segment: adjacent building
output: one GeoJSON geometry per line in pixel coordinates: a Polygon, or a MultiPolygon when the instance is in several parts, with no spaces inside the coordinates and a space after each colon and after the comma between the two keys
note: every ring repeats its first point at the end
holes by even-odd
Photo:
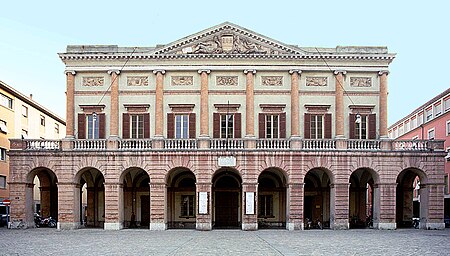
{"type": "Polygon", "coordinates": [[[33,179],[38,176],[41,186],[41,210],[58,219],[58,229],[73,229],[82,226],[115,229],[145,227],[155,231],[173,228],[195,228],[201,230],[220,228],[237,228],[245,230],[268,228],[303,229],[320,225],[335,229],[363,227],[372,219],[375,228],[388,229],[411,225],[413,197],[412,184],[416,177],[420,177],[422,202],[420,210],[421,227],[435,229],[444,228],[443,203],[444,148],[442,140],[418,140],[413,143],[388,139],[387,119],[388,69],[395,56],[386,47],[340,46],[333,48],[302,47],[283,43],[227,22],[167,44],[153,47],[121,47],[114,45],[88,45],[68,46],[66,52],[58,54],[66,67],[67,85],[67,125],[65,138],[59,141],[49,141],[48,147],[30,147],[35,140],[11,140],[11,191],[13,220],[32,227],[32,213],[29,199],[33,197],[33,179]]]}
{"type": "MultiPolygon", "coordinates": [[[[450,89],[447,90],[438,95],[389,127],[388,133],[390,138],[400,140],[439,140],[445,140],[444,147],[447,152],[449,152],[450,144],[450,89]]],[[[445,205],[445,216],[450,219],[450,193],[449,186],[450,164],[450,157],[446,155],[445,168],[445,173],[441,180],[445,185],[444,189],[445,205]]],[[[414,200],[419,203],[420,199],[417,190],[420,189],[420,184],[417,179],[414,185],[415,191],[414,196],[414,200]]]]}

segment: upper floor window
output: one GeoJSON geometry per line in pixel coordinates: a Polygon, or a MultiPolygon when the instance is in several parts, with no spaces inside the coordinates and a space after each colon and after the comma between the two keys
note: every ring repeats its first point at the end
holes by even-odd
{"type": "Polygon", "coordinates": [[[450,110],[450,97],[448,97],[448,98],[444,100],[444,111],[446,112],[450,110]]]}
{"type": "Polygon", "coordinates": [[[21,133],[22,139],[27,139],[28,137],[28,131],[24,129],[23,128],[21,133]]]}
{"type": "Polygon", "coordinates": [[[234,134],[234,119],[232,114],[221,114],[220,117],[220,137],[223,138],[233,138],[234,134]]]}
{"type": "Polygon", "coordinates": [[[422,113],[418,115],[417,120],[417,125],[419,126],[423,124],[423,114],[422,113]]]}
{"type": "Polygon", "coordinates": [[[13,100],[9,97],[5,95],[0,93],[0,105],[1,105],[7,108],[12,109],[13,107],[13,100]]]}
{"type": "Polygon", "coordinates": [[[59,124],[55,123],[55,134],[58,135],[59,133],[59,124]]]}
{"type": "Polygon", "coordinates": [[[0,175],[0,187],[1,189],[5,189],[6,187],[6,176],[0,175]]]}
{"type": "Polygon", "coordinates": [[[305,113],[304,118],[304,137],[307,139],[318,139],[331,138],[331,127],[332,123],[331,118],[331,114],[327,113],[321,114],[315,114],[305,113]]]}
{"type": "Polygon", "coordinates": [[[430,121],[433,117],[433,113],[432,108],[430,108],[426,110],[426,121],[430,121]]]}
{"type": "Polygon", "coordinates": [[[40,122],[41,126],[45,126],[45,116],[42,116],[41,114],[40,118],[40,122]]]}
{"type": "Polygon", "coordinates": [[[442,107],[441,103],[434,105],[434,116],[436,117],[442,114],[442,107]]]}
{"type": "MultiPolygon", "coordinates": [[[[350,129],[350,139],[376,139],[376,114],[350,114],[350,119],[349,117],[350,125],[349,123],[350,129]]],[[[394,134],[395,132],[395,137],[399,137],[399,129],[395,129],[394,134]]]]}
{"type": "Polygon", "coordinates": [[[213,113],[213,138],[241,138],[241,113],[213,113]]]}
{"type": "Polygon", "coordinates": [[[0,120],[0,132],[7,134],[8,132],[7,126],[7,122],[3,120],[0,120]]]}
{"type": "Polygon", "coordinates": [[[0,148],[0,161],[6,161],[6,149],[4,148],[0,148]]]}
{"type": "Polygon", "coordinates": [[[24,117],[28,117],[28,107],[23,105],[22,106],[22,116],[24,117]]]}
{"type": "Polygon", "coordinates": [[[135,115],[130,115],[130,122],[131,138],[144,138],[144,115],[140,114],[133,114],[135,115]]]}
{"type": "Polygon", "coordinates": [[[82,113],[78,114],[78,139],[101,139],[105,138],[105,113],[98,113],[92,112],[94,113],[86,114],[82,113]]]}
{"type": "Polygon", "coordinates": [[[196,125],[195,120],[195,113],[168,113],[167,124],[167,138],[185,139],[190,138],[195,138],[196,134],[195,125],[196,125]]]}
{"type": "Polygon", "coordinates": [[[95,114],[92,114],[86,115],[87,121],[87,139],[99,139],[99,124],[98,115],[94,113],[95,114]]]}
{"type": "Polygon", "coordinates": [[[410,130],[410,123],[408,120],[405,124],[405,132],[409,132],[410,130]]]}
{"type": "Polygon", "coordinates": [[[446,122],[446,135],[449,136],[450,136],[450,120],[446,122]]]}
{"type": "Polygon", "coordinates": [[[400,127],[399,125],[399,134],[400,136],[404,134],[404,128],[402,124],[400,127]]]}
{"type": "Polygon", "coordinates": [[[417,126],[417,118],[415,117],[414,116],[411,120],[411,129],[415,129],[417,126]]]}
{"type": "Polygon", "coordinates": [[[434,128],[429,130],[428,131],[428,139],[431,140],[435,139],[435,132],[434,128]]]}
{"type": "Polygon", "coordinates": [[[175,117],[175,138],[178,139],[184,139],[189,138],[189,115],[187,114],[176,114],[175,117]]]}

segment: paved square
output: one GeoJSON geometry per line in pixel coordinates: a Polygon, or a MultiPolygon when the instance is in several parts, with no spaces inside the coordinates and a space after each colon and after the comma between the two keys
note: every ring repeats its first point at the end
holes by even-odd
{"type": "Polygon", "coordinates": [[[450,229],[436,231],[408,229],[390,231],[370,230],[346,230],[342,231],[324,230],[293,231],[277,230],[243,231],[237,230],[215,230],[211,231],[177,230],[160,231],[136,230],[107,231],[99,229],[84,229],[69,231],[62,231],[46,228],[22,230],[9,230],[0,228],[0,255],[428,255],[448,255],[450,251],[450,229]]]}

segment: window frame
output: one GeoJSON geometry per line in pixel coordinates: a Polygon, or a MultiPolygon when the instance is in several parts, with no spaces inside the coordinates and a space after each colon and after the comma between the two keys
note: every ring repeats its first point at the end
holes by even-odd
{"type": "Polygon", "coordinates": [[[174,116],[174,138],[177,139],[189,139],[189,113],[175,113],[174,116]]]}
{"type": "Polygon", "coordinates": [[[450,120],[447,120],[446,123],[446,136],[450,136],[450,120]]]}
{"type": "Polygon", "coordinates": [[[234,138],[235,132],[235,126],[234,113],[221,113],[219,114],[220,118],[220,137],[221,139],[230,138],[234,138]],[[226,118],[227,118],[227,120],[223,120],[226,118]],[[225,123],[225,128],[224,126],[225,123]],[[231,123],[231,128],[230,126],[231,123]]]}
{"type": "Polygon", "coordinates": [[[12,110],[14,105],[13,103],[13,99],[6,95],[2,93],[0,93],[0,105],[12,110]]]}
{"type": "Polygon", "coordinates": [[[189,194],[183,194],[179,197],[181,198],[180,203],[180,218],[195,218],[196,216],[196,212],[195,195],[189,194]]]}
{"type": "Polygon", "coordinates": [[[40,125],[44,127],[45,127],[46,119],[45,121],[45,116],[41,115],[40,116],[40,125]]]}
{"type": "Polygon", "coordinates": [[[428,130],[427,133],[427,139],[430,140],[434,140],[435,138],[435,128],[432,128],[428,130]],[[430,133],[432,132],[433,137],[431,139],[430,137],[430,133]]]}
{"type": "Polygon", "coordinates": [[[279,139],[280,137],[280,114],[278,113],[269,113],[265,114],[265,138],[268,139],[279,139]],[[276,119],[276,120],[273,119],[277,118],[276,119]],[[276,134],[276,138],[275,136],[276,134]]]}
{"type": "Polygon", "coordinates": [[[7,126],[7,122],[3,120],[0,120],[0,132],[6,134],[8,134],[9,130],[8,132],[7,126]]]}
{"type": "MultiPolygon", "coordinates": [[[[360,115],[360,118],[361,122],[359,123],[355,123],[355,139],[361,140],[370,138],[369,137],[369,126],[368,128],[369,123],[368,119],[368,115],[360,115]],[[363,130],[365,130],[364,137],[362,136],[363,134],[363,130]],[[362,127],[363,126],[365,127],[362,127]]],[[[395,131],[398,131],[399,133],[399,128],[395,131]]]]}
{"type": "Polygon", "coordinates": [[[142,139],[146,136],[144,136],[145,127],[144,122],[145,119],[144,114],[130,114],[130,139],[142,139]]]}
{"type": "Polygon", "coordinates": [[[0,161],[5,162],[6,162],[7,154],[7,149],[2,147],[0,147],[0,161]]]}
{"type": "Polygon", "coordinates": [[[431,121],[433,118],[433,107],[426,109],[425,112],[425,122],[431,121]]]}
{"type": "Polygon", "coordinates": [[[323,114],[311,114],[310,117],[310,139],[324,139],[325,135],[325,115],[323,114]],[[318,118],[320,117],[320,124],[317,122],[319,122],[318,118]],[[319,135],[319,131],[320,129],[320,133],[319,135]]]}
{"type": "Polygon", "coordinates": [[[97,114],[95,119],[93,118],[94,116],[94,114],[87,114],[85,115],[86,121],[86,139],[94,140],[100,138],[100,122],[98,114],[97,114]],[[92,120],[89,119],[92,118],[92,120]],[[92,124],[92,128],[91,126],[92,124]]]}
{"type": "Polygon", "coordinates": [[[7,176],[3,175],[0,175],[0,189],[6,189],[7,187],[7,176]]]}
{"type": "Polygon", "coordinates": [[[273,194],[260,194],[258,197],[258,218],[272,218],[274,217],[273,212],[273,194]]]}
{"type": "Polygon", "coordinates": [[[442,113],[442,105],[440,102],[436,104],[433,107],[433,111],[434,117],[437,117],[441,115],[442,113]]]}

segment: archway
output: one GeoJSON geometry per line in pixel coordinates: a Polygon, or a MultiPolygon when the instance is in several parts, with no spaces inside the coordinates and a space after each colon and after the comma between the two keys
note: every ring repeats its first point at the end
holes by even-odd
{"type": "Polygon", "coordinates": [[[377,207],[377,204],[374,204],[374,184],[378,181],[378,177],[376,173],[372,170],[365,168],[360,168],[353,172],[350,178],[349,205],[349,220],[350,228],[358,228],[373,227],[374,207],[377,207]]]}
{"type": "Polygon", "coordinates": [[[33,213],[36,213],[45,218],[50,216],[58,221],[58,191],[57,184],[58,180],[54,172],[49,169],[45,168],[38,168],[30,172],[28,176],[28,180],[33,186],[29,187],[28,195],[31,200],[26,201],[32,203],[27,206],[27,218],[29,223],[33,223],[33,213]]]}
{"type": "Polygon", "coordinates": [[[139,168],[128,168],[122,175],[121,180],[123,187],[123,203],[124,219],[123,228],[149,228],[150,218],[150,185],[149,187],[150,179],[148,173],[139,168]]]}
{"type": "Polygon", "coordinates": [[[426,176],[422,170],[411,168],[403,170],[398,176],[397,179],[396,202],[396,222],[398,228],[403,228],[414,227],[414,220],[418,225],[421,219],[420,227],[425,227],[425,221],[427,217],[427,206],[428,196],[426,188],[423,184],[426,184],[426,176]]]}
{"type": "Polygon", "coordinates": [[[196,178],[193,172],[185,168],[175,168],[169,172],[167,180],[167,189],[168,201],[167,205],[168,221],[168,228],[176,228],[195,229],[196,225],[196,178]]]}
{"type": "Polygon", "coordinates": [[[259,175],[258,182],[258,229],[271,228],[286,228],[286,179],[284,175],[280,170],[272,168],[264,171],[259,175]]]}
{"type": "Polygon", "coordinates": [[[304,179],[304,219],[305,229],[314,228],[330,228],[330,187],[331,181],[330,177],[326,171],[320,168],[314,168],[307,172],[304,179]]]}
{"type": "Polygon", "coordinates": [[[88,167],[79,171],[76,177],[76,179],[79,185],[79,194],[77,206],[79,207],[80,219],[80,225],[87,227],[95,228],[99,227],[103,228],[104,224],[105,216],[105,202],[104,175],[97,169],[88,167]]]}
{"type": "Polygon", "coordinates": [[[214,215],[213,224],[214,228],[240,228],[241,222],[241,206],[242,182],[241,178],[235,170],[227,168],[222,168],[217,171],[213,178],[213,190],[214,198],[213,196],[214,215]]]}

